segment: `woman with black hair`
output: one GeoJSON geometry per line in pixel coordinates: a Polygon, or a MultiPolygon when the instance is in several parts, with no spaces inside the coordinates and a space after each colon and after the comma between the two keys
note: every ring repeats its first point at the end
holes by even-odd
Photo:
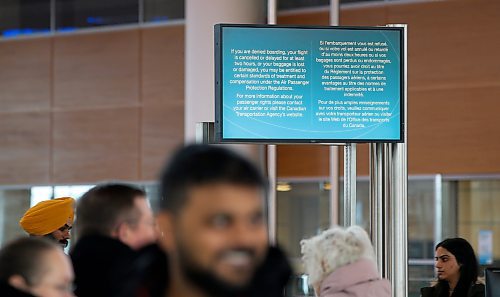
{"type": "Polygon", "coordinates": [[[477,282],[478,272],[478,263],[473,248],[465,239],[459,238],[450,238],[441,242],[436,246],[435,253],[435,266],[437,273],[437,284],[431,287],[426,287],[421,289],[421,297],[484,297],[485,293],[484,285],[477,282]]]}

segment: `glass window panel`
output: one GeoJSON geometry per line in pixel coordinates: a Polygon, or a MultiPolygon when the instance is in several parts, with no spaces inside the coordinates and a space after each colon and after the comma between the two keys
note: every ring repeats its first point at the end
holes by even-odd
{"type": "Polygon", "coordinates": [[[159,192],[159,185],[155,183],[156,184],[153,184],[145,185],[143,189],[145,190],[147,198],[154,213],[157,213],[159,210],[159,202],[160,197],[159,192]]]}
{"type": "Polygon", "coordinates": [[[28,35],[40,33],[45,33],[50,31],[50,0],[2,0],[0,3],[0,31],[3,38],[9,38],[21,35],[28,35]]]}
{"type": "Polygon", "coordinates": [[[84,193],[91,189],[95,185],[74,185],[72,186],[55,186],[54,189],[54,198],[63,197],[71,197],[75,199],[79,199],[84,193]]]}
{"type": "Polygon", "coordinates": [[[467,239],[474,249],[479,260],[483,264],[480,270],[482,272],[490,259],[494,262],[488,265],[496,266],[500,266],[500,215],[500,180],[470,180],[468,181],[458,181],[458,210],[457,214],[458,228],[458,236],[467,239]],[[480,231],[492,232],[492,243],[483,241],[480,245],[480,231]]]}
{"type": "Polygon", "coordinates": [[[7,242],[19,237],[26,236],[28,235],[23,231],[19,225],[19,221],[26,211],[26,210],[30,208],[31,198],[31,192],[29,188],[24,189],[12,189],[0,190],[0,246],[3,246],[7,242]]]}
{"type": "Polygon", "coordinates": [[[299,243],[301,239],[310,237],[329,227],[329,212],[330,208],[329,201],[329,190],[325,190],[325,183],[321,182],[278,182],[277,203],[277,238],[278,242],[292,259],[296,271],[301,271],[300,258],[301,256],[299,243]]]}
{"type": "Polygon", "coordinates": [[[57,30],[64,31],[70,31],[79,28],[94,27],[110,25],[137,23],[139,20],[139,4],[138,0],[56,0],[56,24],[57,30]]]}
{"type": "Polygon", "coordinates": [[[425,180],[410,180],[408,182],[408,256],[409,260],[408,275],[408,291],[409,297],[415,297],[420,296],[420,288],[431,285],[429,284],[434,278],[434,264],[433,260],[434,254],[434,231],[435,199],[435,184],[433,179],[425,180]]]}
{"type": "Polygon", "coordinates": [[[443,211],[442,226],[442,230],[443,238],[453,237],[457,237],[457,229],[458,225],[457,220],[457,208],[458,182],[454,181],[443,181],[442,186],[442,205],[443,211]]]}
{"type": "Polygon", "coordinates": [[[144,0],[144,20],[147,22],[159,22],[172,20],[177,19],[185,19],[185,0],[173,0],[169,1],[161,0],[144,0]]]}
{"type": "Polygon", "coordinates": [[[434,180],[410,180],[408,183],[408,225],[409,253],[408,255],[410,259],[433,259],[434,255],[433,249],[434,241],[433,237],[434,223],[434,215],[435,211],[434,202],[434,180]]]}
{"type": "Polygon", "coordinates": [[[427,287],[431,285],[431,282],[434,278],[434,271],[433,260],[428,264],[418,264],[420,265],[410,263],[408,270],[409,277],[408,286],[408,297],[421,297],[420,290],[423,287],[427,287]]]}
{"type": "MultiPolygon", "coordinates": [[[[359,177],[356,183],[356,224],[364,228],[368,232],[370,232],[370,207],[369,194],[370,192],[368,179],[364,178],[360,180],[359,177]]],[[[339,221],[342,222],[343,220],[343,213],[344,205],[343,201],[344,193],[344,186],[343,179],[342,177],[339,183],[339,221]]]]}
{"type": "Polygon", "coordinates": [[[32,187],[31,190],[30,207],[32,207],[42,201],[52,199],[53,195],[53,187],[49,186],[35,186],[37,187],[32,187]]]}

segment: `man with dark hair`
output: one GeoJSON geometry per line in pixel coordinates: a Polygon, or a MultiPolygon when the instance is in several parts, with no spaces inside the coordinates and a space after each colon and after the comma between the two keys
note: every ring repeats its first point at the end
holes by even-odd
{"type": "Polygon", "coordinates": [[[76,245],[71,254],[75,271],[76,296],[80,297],[115,296],[132,296],[137,287],[137,262],[142,248],[156,241],[156,228],[153,215],[143,190],[124,184],[103,184],[92,188],[79,199],[76,210],[77,216],[75,227],[78,238],[76,245]]]}
{"type": "Polygon", "coordinates": [[[32,237],[19,239],[8,244],[0,251],[0,296],[5,297],[68,297],[73,296],[72,291],[73,272],[70,260],[56,244],[44,238],[34,238],[32,237]]]}
{"type": "Polygon", "coordinates": [[[160,243],[169,256],[169,275],[167,297],[181,296],[186,297],[250,297],[283,296],[285,285],[291,273],[290,267],[285,257],[279,249],[269,246],[264,210],[267,182],[258,169],[238,154],[217,146],[199,145],[190,145],[177,152],[163,172],[161,179],[161,210],[158,216],[159,226],[162,232],[160,243]]]}

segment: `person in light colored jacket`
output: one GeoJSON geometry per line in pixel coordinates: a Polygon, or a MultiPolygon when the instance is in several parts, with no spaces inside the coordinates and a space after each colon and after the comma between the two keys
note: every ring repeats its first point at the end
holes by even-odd
{"type": "Polygon", "coordinates": [[[305,239],[301,241],[302,257],[305,273],[309,275],[309,282],[315,289],[316,296],[323,297],[390,297],[391,293],[390,285],[388,281],[381,278],[376,265],[373,247],[367,234],[360,226],[353,226],[346,228],[335,226],[309,239],[305,239]]]}

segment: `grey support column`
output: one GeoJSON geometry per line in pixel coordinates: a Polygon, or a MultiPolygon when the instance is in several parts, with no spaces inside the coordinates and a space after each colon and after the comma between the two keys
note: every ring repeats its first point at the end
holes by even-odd
{"type": "Polygon", "coordinates": [[[31,197],[31,191],[29,187],[25,189],[8,189],[0,190],[0,246],[14,239],[25,236],[27,235],[19,225],[19,220],[30,207],[31,197]]]}
{"type": "MultiPolygon", "coordinates": [[[[340,222],[339,217],[339,192],[338,188],[339,184],[339,146],[335,146],[331,145],[329,149],[330,158],[329,159],[330,167],[330,174],[329,181],[331,186],[330,189],[329,201],[330,205],[330,225],[339,225],[340,222]]],[[[335,26],[339,26],[339,0],[330,0],[330,25],[335,26]]]]}
{"type": "Polygon", "coordinates": [[[186,0],[185,6],[186,12],[185,39],[185,140],[192,143],[195,139],[196,123],[201,122],[214,122],[214,43],[213,25],[217,23],[263,23],[265,16],[265,1],[205,0],[186,0]]]}
{"type": "Polygon", "coordinates": [[[386,197],[388,196],[389,189],[388,178],[387,145],[380,143],[373,143],[369,146],[370,151],[370,225],[371,237],[374,248],[379,271],[382,277],[387,277],[388,274],[386,262],[388,258],[387,251],[386,231],[387,205],[386,197]]]}
{"type": "Polygon", "coordinates": [[[390,196],[390,220],[391,224],[390,241],[392,249],[391,258],[392,261],[391,266],[392,273],[391,280],[393,292],[393,296],[407,296],[408,274],[407,241],[407,175],[406,156],[407,152],[406,143],[393,144],[392,151],[392,164],[393,176],[391,180],[392,192],[390,196]]]}
{"type": "Polygon", "coordinates": [[[343,226],[349,226],[356,224],[356,161],[356,144],[352,143],[350,144],[346,144],[344,148],[344,207],[343,226]]]}
{"type": "Polygon", "coordinates": [[[395,27],[404,27],[404,49],[401,58],[405,66],[403,76],[404,87],[403,96],[401,104],[404,104],[404,143],[399,143],[391,144],[391,177],[390,214],[390,220],[391,224],[390,235],[390,243],[392,248],[391,259],[391,272],[392,270],[391,280],[394,297],[408,296],[408,263],[407,248],[408,244],[407,231],[407,183],[408,179],[407,162],[407,149],[408,137],[407,124],[408,122],[407,111],[407,34],[406,25],[389,25],[395,27]]]}
{"type": "MultiPolygon", "coordinates": [[[[392,297],[406,297],[408,293],[407,221],[407,183],[408,179],[407,164],[407,122],[407,59],[407,48],[406,44],[407,34],[405,29],[404,36],[404,51],[401,55],[405,66],[403,75],[404,89],[401,102],[404,106],[404,139],[403,143],[381,144],[370,144],[370,173],[371,227],[372,238],[381,275],[386,278],[390,279],[392,288],[392,297]]],[[[404,25],[389,25],[399,27],[404,25]]]]}
{"type": "MultiPolygon", "coordinates": [[[[186,0],[185,7],[186,14],[185,29],[185,108],[184,131],[185,141],[189,143],[195,141],[206,143],[212,138],[208,123],[213,123],[215,119],[214,56],[214,25],[218,23],[243,23],[248,24],[265,22],[265,1],[216,0],[186,0]]],[[[244,154],[257,164],[264,170],[266,161],[264,157],[264,147],[260,145],[230,145],[230,147],[244,154]]]]}
{"type": "Polygon", "coordinates": [[[442,174],[436,174],[434,181],[434,207],[435,211],[434,216],[434,247],[443,239],[443,214],[442,183],[442,174]]]}
{"type": "MultiPolygon", "coordinates": [[[[269,240],[272,245],[276,244],[277,240],[277,195],[276,191],[277,181],[277,149],[276,145],[267,145],[267,171],[269,180],[269,184],[270,188],[268,196],[268,224],[269,240]]],[[[267,24],[277,24],[277,0],[267,0],[267,24]]]]}

